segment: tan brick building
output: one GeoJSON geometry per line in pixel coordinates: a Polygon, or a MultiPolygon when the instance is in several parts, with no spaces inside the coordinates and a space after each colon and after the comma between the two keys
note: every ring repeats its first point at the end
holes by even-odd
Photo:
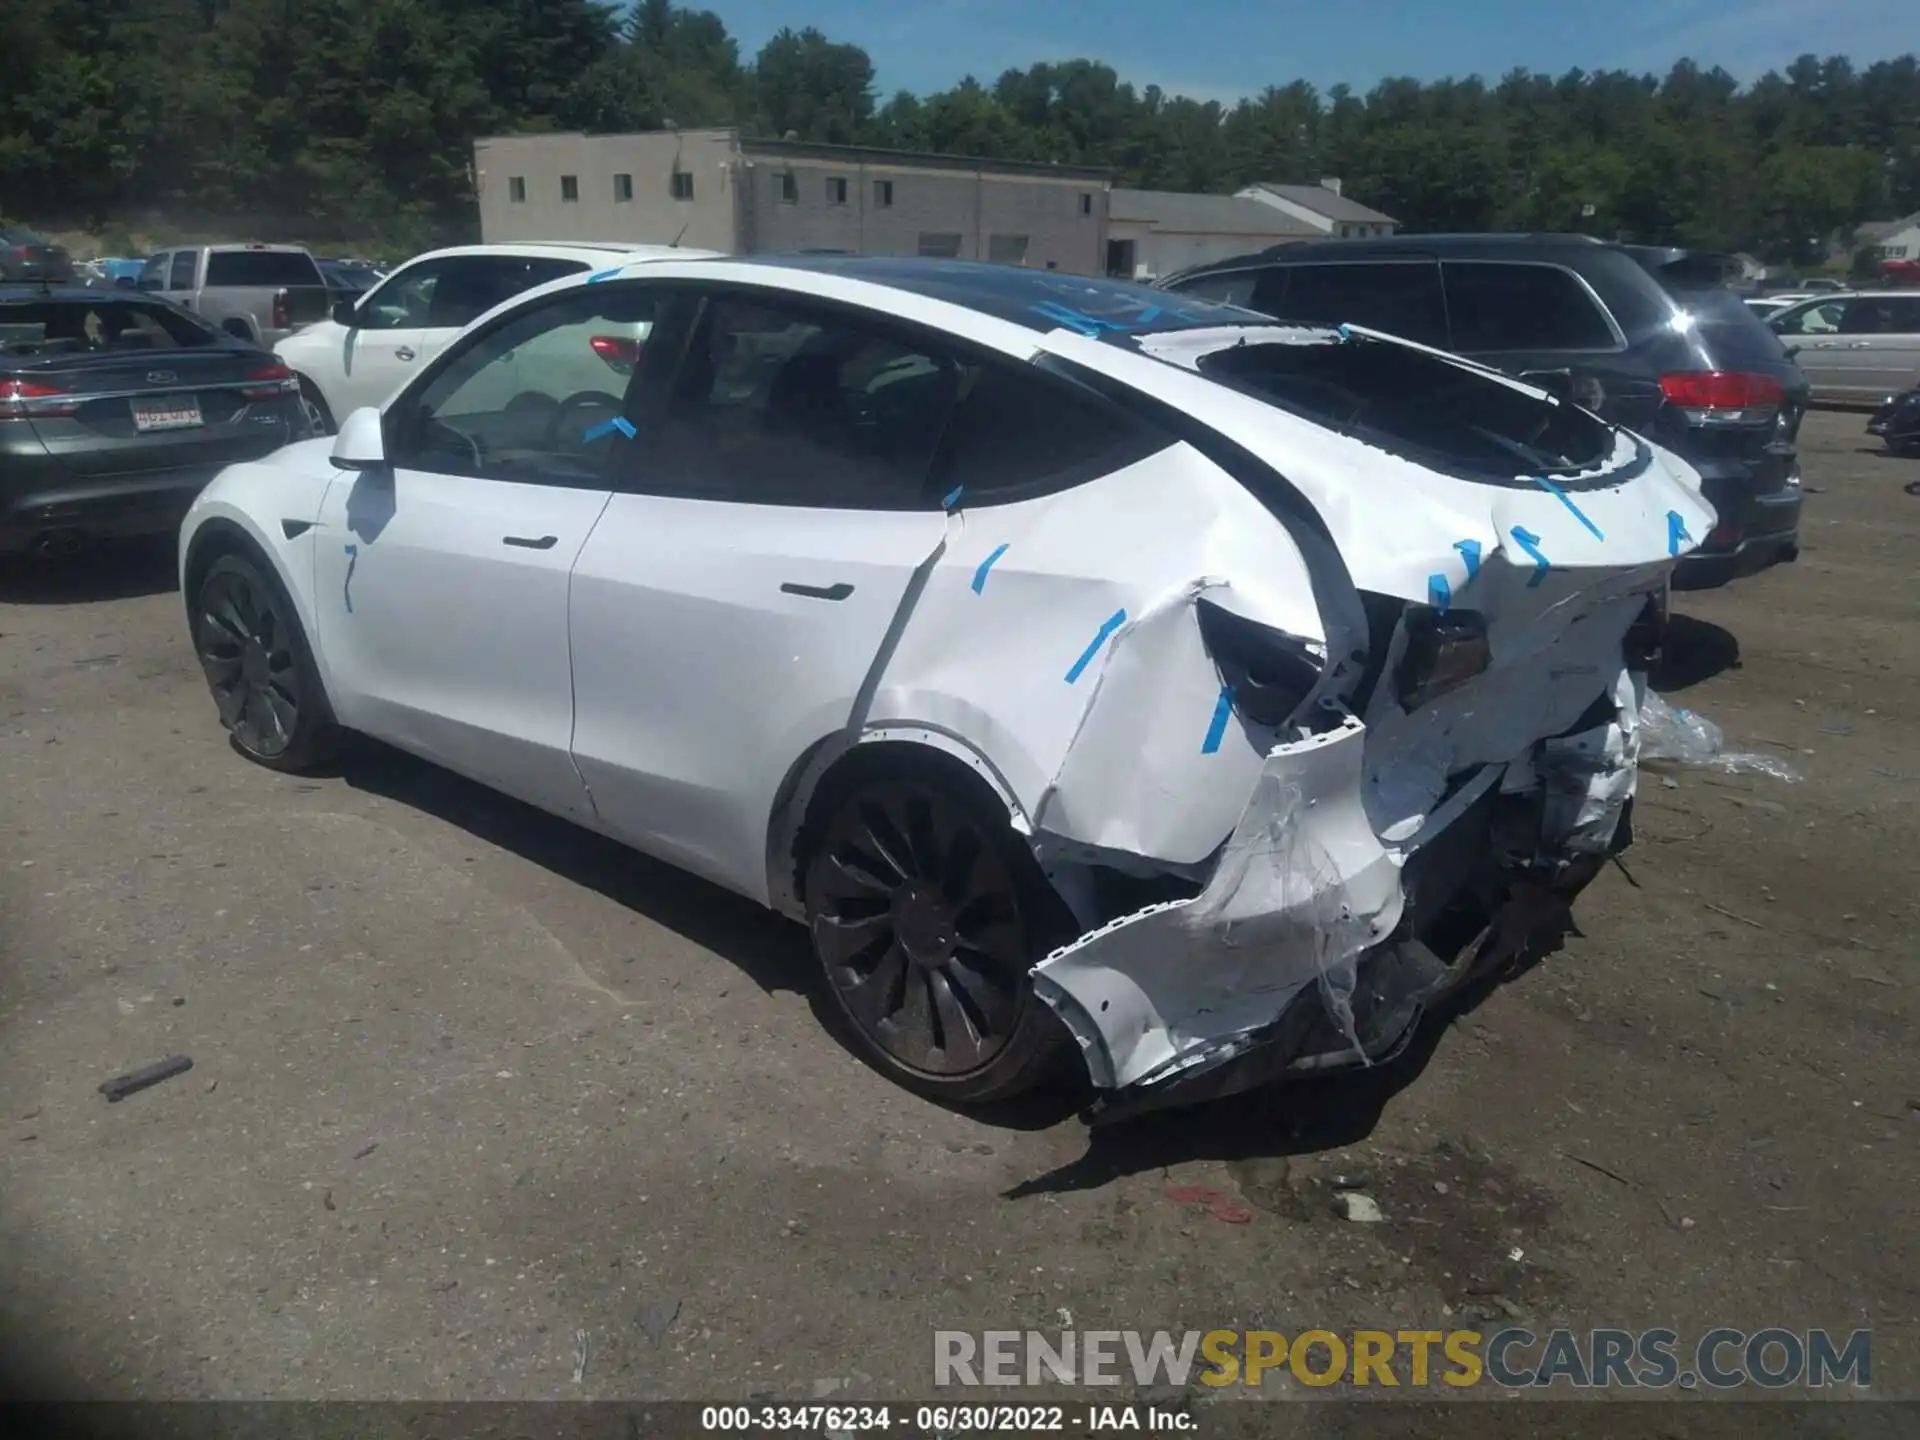
{"type": "Polygon", "coordinates": [[[567,133],[494,137],[475,142],[475,174],[484,240],[670,243],[734,254],[824,251],[969,259],[1094,275],[1105,271],[1110,181],[1105,169],[999,162],[943,155],[750,138],[731,128],[602,135],[567,133]]]}

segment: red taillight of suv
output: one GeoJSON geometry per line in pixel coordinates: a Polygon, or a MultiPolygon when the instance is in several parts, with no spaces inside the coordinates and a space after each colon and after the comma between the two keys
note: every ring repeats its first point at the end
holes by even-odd
{"type": "Polygon", "coordinates": [[[0,380],[0,422],[73,415],[78,408],[78,401],[70,398],[62,388],[17,379],[0,380]]]}
{"type": "Polygon", "coordinates": [[[589,340],[590,348],[612,368],[624,372],[629,370],[639,362],[642,344],[637,340],[625,337],[594,335],[589,340]]]}
{"type": "Polygon", "coordinates": [[[298,379],[285,364],[273,363],[254,370],[247,377],[247,382],[242,391],[243,396],[250,400],[270,399],[280,395],[297,393],[299,389],[298,379]]]}
{"type": "Polygon", "coordinates": [[[1781,383],[1768,375],[1727,371],[1699,371],[1668,374],[1661,378],[1660,387],[1667,402],[1684,411],[1691,424],[1765,424],[1774,421],[1785,396],[1781,383]]]}
{"type": "Polygon", "coordinates": [[[284,330],[291,328],[290,301],[288,293],[284,290],[279,290],[274,296],[272,304],[271,318],[273,329],[284,330]]]}

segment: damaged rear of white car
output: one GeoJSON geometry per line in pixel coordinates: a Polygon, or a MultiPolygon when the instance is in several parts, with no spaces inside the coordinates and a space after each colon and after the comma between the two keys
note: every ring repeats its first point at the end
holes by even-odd
{"type": "MultiPolygon", "coordinates": [[[[1230,1093],[1278,1076],[1379,1062],[1404,1044],[1424,1010],[1519,947],[1629,841],[1643,673],[1663,623],[1668,572],[1715,521],[1685,463],[1550,396],[1468,363],[1368,332],[1221,323],[1217,307],[1174,312],[1059,307],[1035,364],[1116,404],[1173,442],[1128,466],[1035,501],[977,507],[952,494],[947,536],[878,671],[866,731],[965,737],[1082,932],[1033,967],[1032,987],[1070,1031],[1106,1115],[1230,1093]]],[[[809,906],[829,974],[850,991],[865,982],[858,962],[839,968],[816,902],[809,906]]]]}

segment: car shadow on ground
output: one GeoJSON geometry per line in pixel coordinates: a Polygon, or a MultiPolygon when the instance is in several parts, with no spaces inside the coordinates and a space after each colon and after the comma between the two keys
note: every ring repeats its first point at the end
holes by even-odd
{"type": "Polygon", "coordinates": [[[1742,665],[1738,637],[1718,624],[1675,612],[1670,618],[1659,658],[1649,674],[1648,684],[1655,692],[1670,693],[1682,690],[1742,665]]]}
{"type": "Polygon", "coordinates": [[[165,593],[178,588],[175,543],[169,536],[155,539],[104,543],[75,555],[41,558],[26,556],[0,558],[0,603],[27,605],[67,605],[105,602],[165,593]]]}
{"type": "Polygon", "coordinates": [[[352,787],[396,801],[429,814],[634,911],[729,961],[765,991],[809,992],[813,968],[805,930],[790,921],[688,873],[431,764],[371,740],[354,737],[331,770],[352,787]]]}
{"type": "Polygon", "coordinates": [[[1423,1018],[1406,1047],[1388,1063],[1322,1077],[1285,1081],[1199,1104],[1153,1112],[1090,1128],[1087,1152],[1068,1165],[1018,1183],[1005,1193],[1007,1199],[1099,1188],[1127,1176],[1199,1160],[1234,1162],[1306,1155],[1353,1146],[1370,1136],[1392,1099],[1421,1077],[1455,1022],[1470,1014],[1493,993],[1561,949],[1568,934],[1577,934],[1570,917],[1539,933],[1510,966],[1469,983],[1441,1008],[1423,1018]]]}

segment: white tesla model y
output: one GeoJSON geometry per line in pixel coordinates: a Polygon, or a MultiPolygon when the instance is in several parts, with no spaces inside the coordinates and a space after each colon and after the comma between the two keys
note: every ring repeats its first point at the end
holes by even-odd
{"type": "Polygon", "coordinates": [[[292,770],[318,763],[342,731],[363,732],[655,855],[807,924],[828,990],[870,1059],[892,1076],[950,1101],[1009,1096],[1076,1060],[1110,1113],[1228,1092],[1276,1075],[1377,1061],[1403,1042],[1424,1009],[1521,943],[1629,839],[1639,700],[1673,562],[1715,523],[1686,463],[1562,400],[1473,364],[1360,328],[1308,329],[1131,285],[1011,268],[901,259],[655,259],[549,284],[483,315],[383,408],[344,416],[340,432],[225,471],[198,499],[181,533],[180,567],[194,643],[233,745],[260,764],[292,770]]]}

